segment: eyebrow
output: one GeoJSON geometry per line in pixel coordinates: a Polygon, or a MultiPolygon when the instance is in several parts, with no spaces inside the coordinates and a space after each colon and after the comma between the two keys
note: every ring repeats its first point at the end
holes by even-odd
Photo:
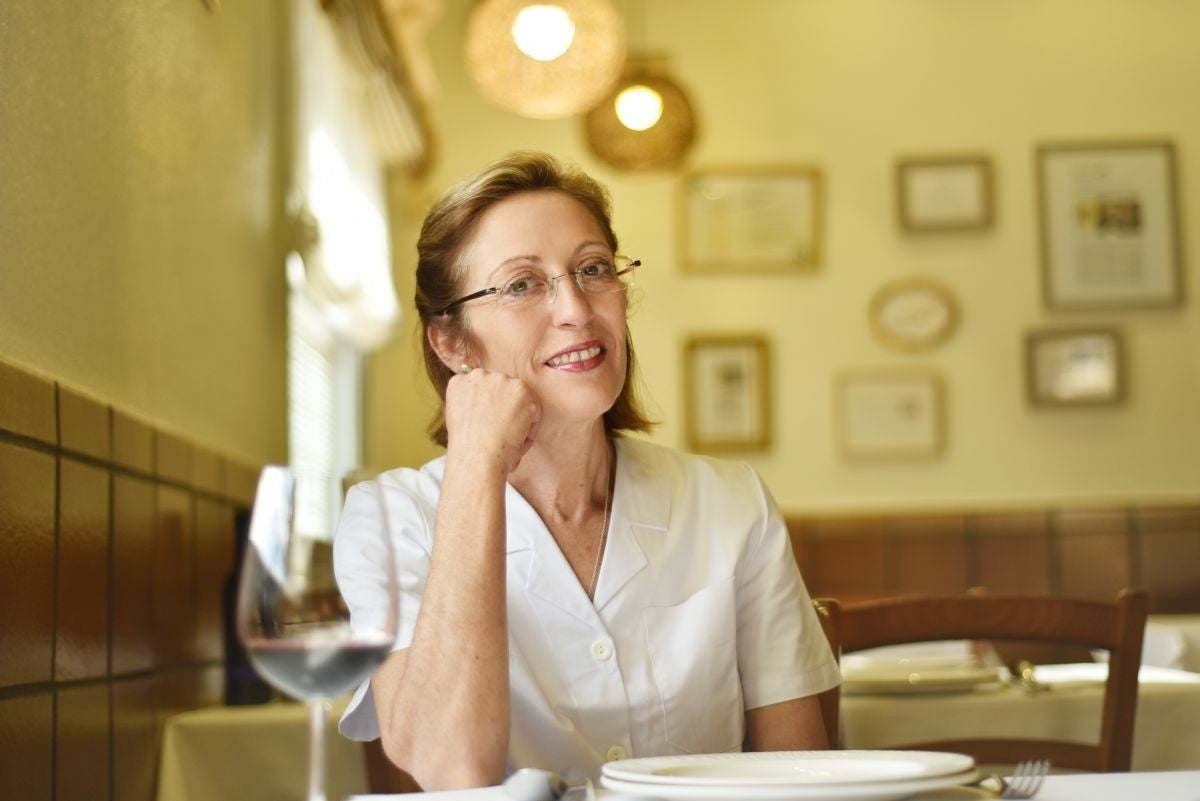
{"type": "MultiPolygon", "coordinates": [[[[530,254],[513,256],[504,260],[488,274],[487,282],[494,281],[497,274],[509,266],[521,262],[530,262],[536,264],[540,264],[545,260],[540,256],[530,254]]],[[[574,258],[591,247],[601,246],[607,251],[609,247],[607,242],[600,240],[588,240],[579,244],[570,256],[574,258]]]]}

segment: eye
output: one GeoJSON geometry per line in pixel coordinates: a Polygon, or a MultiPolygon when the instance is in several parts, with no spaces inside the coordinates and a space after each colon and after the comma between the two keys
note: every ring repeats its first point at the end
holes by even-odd
{"type": "Polygon", "coordinates": [[[506,297],[514,298],[536,293],[544,282],[540,279],[532,275],[520,275],[509,280],[501,290],[501,294],[506,297]]]}
{"type": "Polygon", "coordinates": [[[597,260],[584,265],[579,271],[580,275],[586,278],[597,279],[595,278],[604,279],[613,275],[615,271],[613,264],[609,261],[597,260]]]}

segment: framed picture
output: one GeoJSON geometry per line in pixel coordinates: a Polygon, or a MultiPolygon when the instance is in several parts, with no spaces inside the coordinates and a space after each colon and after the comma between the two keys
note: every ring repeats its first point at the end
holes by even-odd
{"type": "Polygon", "coordinates": [[[767,339],[756,335],[709,335],[690,337],[685,346],[685,371],[686,435],[689,448],[701,451],[756,449],[768,447],[771,439],[770,377],[770,351],[767,339]]]}
{"type": "Polygon", "coordinates": [[[755,272],[804,272],[814,270],[820,263],[821,235],[822,177],[814,167],[788,166],[775,168],[742,168],[708,169],[687,174],[681,183],[679,219],[680,251],[685,270],[701,273],[755,272]]]}
{"type": "Polygon", "coordinates": [[[1121,336],[1115,329],[1097,328],[1093,329],[1054,329],[1033,331],[1026,334],[1026,382],[1028,399],[1032,405],[1043,406],[1105,405],[1117,403],[1124,398],[1124,389],[1121,336]]]}
{"type": "Polygon", "coordinates": [[[1182,298],[1182,271],[1175,180],[1174,145],[1163,140],[1146,142],[1044,145],[1037,150],[1041,234],[1043,298],[1047,309],[1109,309],[1176,305],[1182,298]]]}
{"type": "Polygon", "coordinates": [[[931,349],[944,342],[953,334],[958,322],[958,304],[949,288],[929,278],[911,276],[886,283],[875,292],[868,308],[868,320],[873,334],[879,343],[892,350],[903,352],[919,352],[931,349]]]}
{"type": "Polygon", "coordinates": [[[972,155],[934,157],[912,157],[898,159],[896,167],[897,210],[900,227],[904,230],[918,233],[976,230],[989,228],[993,220],[993,182],[991,161],[985,157],[972,155]]]}
{"type": "Polygon", "coordinates": [[[939,455],[943,446],[943,393],[941,380],[935,373],[923,370],[871,370],[845,372],[835,378],[834,413],[838,452],[849,461],[898,461],[931,459],[939,455]]]}

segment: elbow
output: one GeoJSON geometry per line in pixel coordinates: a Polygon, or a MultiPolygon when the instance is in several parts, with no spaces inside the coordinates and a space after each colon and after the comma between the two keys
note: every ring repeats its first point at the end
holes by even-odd
{"type": "Polygon", "coordinates": [[[383,740],[384,751],[389,760],[409,774],[424,791],[436,791],[466,789],[498,785],[504,780],[506,748],[500,751],[498,756],[480,753],[485,749],[420,747],[415,744],[402,742],[385,736],[383,740]]]}

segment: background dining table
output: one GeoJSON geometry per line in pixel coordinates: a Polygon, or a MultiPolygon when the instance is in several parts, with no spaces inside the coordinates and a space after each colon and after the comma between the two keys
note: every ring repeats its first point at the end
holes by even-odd
{"type": "MultiPolygon", "coordinates": [[[[276,702],[260,706],[207,708],[174,715],[166,721],[162,745],[157,801],[228,801],[231,797],[267,801],[304,798],[307,760],[307,711],[303,704],[276,702]]],[[[967,692],[890,695],[842,695],[843,748],[885,748],[900,743],[948,737],[982,730],[1022,732],[1094,741],[1098,723],[1103,665],[1086,665],[1074,672],[1057,665],[1058,679],[1042,692],[1028,693],[1015,686],[987,687],[967,692]]],[[[1200,674],[1143,666],[1135,731],[1133,770],[1193,770],[1191,795],[1172,798],[1200,801],[1200,674]]],[[[328,786],[330,799],[368,792],[363,747],[333,734],[328,739],[328,786]]],[[[1120,799],[1140,797],[1160,801],[1172,797],[1139,792],[1120,799]]],[[[345,700],[332,707],[329,720],[333,726],[345,700]]],[[[1051,794],[1039,794],[1039,801],[1059,801],[1051,794]]],[[[1083,796],[1063,797],[1063,801],[1083,800],[1083,796]]],[[[1106,797],[1096,796],[1085,801],[1106,801],[1106,797]]]]}

